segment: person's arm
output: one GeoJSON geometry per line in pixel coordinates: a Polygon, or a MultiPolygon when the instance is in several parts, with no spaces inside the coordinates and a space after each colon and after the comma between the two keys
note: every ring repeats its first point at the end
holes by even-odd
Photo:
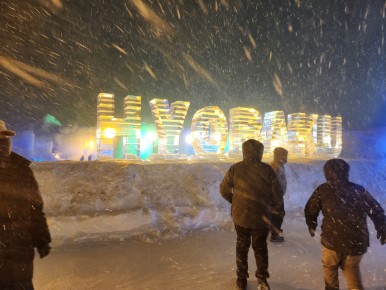
{"type": "Polygon", "coordinates": [[[306,222],[307,225],[311,236],[314,236],[318,224],[317,223],[317,219],[319,214],[321,210],[321,203],[320,201],[319,186],[313,193],[310,198],[307,202],[304,211],[306,222]]]}
{"type": "Polygon", "coordinates": [[[362,193],[364,197],[366,208],[367,215],[370,217],[374,224],[375,228],[377,232],[377,238],[380,239],[380,242],[383,246],[386,242],[386,220],[385,213],[382,207],[381,206],[373,197],[368,191],[364,189],[362,193]]]}
{"type": "Polygon", "coordinates": [[[275,215],[284,216],[286,212],[283,212],[283,207],[282,205],[284,201],[283,198],[283,191],[278,178],[276,174],[272,168],[271,177],[272,175],[271,180],[272,202],[272,213],[275,215]]]}
{"type": "Polygon", "coordinates": [[[284,165],[278,164],[274,162],[273,162],[270,164],[275,173],[277,177],[282,190],[282,195],[284,196],[286,192],[287,182],[285,174],[285,169],[284,165]]]}
{"type": "Polygon", "coordinates": [[[223,198],[227,200],[230,203],[232,203],[233,193],[233,188],[234,184],[233,182],[234,166],[231,166],[225,175],[220,185],[220,192],[223,198]]]}

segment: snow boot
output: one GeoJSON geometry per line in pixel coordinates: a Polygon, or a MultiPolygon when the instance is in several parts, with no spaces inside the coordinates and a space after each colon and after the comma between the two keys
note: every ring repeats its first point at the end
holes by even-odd
{"type": "Polygon", "coordinates": [[[284,242],[284,237],[283,237],[278,234],[271,234],[271,236],[270,241],[273,242],[284,242]]]}
{"type": "Polygon", "coordinates": [[[245,278],[238,278],[237,277],[236,284],[239,290],[246,290],[247,288],[247,279],[245,278]]]}
{"type": "Polygon", "coordinates": [[[266,278],[258,278],[257,289],[258,290],[271,290],[271,289],[269,285],[266,278]]]}

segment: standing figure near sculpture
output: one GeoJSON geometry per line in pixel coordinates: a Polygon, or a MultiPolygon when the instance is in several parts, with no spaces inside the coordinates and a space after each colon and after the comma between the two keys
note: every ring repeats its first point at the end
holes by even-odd
{"type": "Polygon", "coordinates": [[[272,214],[272,220],[273,230],[271,231],[271,235],[270,242],[284,242],[284,237],[280,235],[283,231],[282,228],[283,220],[285,215],[284,200],[284,196],[286,192],[287,186],[287,182],[285,172],[285,166],[283,166],[287,163],[288,155],[288,151],[284,148],[280,147],[276,147],[273,152],[274,159],[270,164],[277,176],[283,193],[280,212],[280,214],[272,214]]]}
{"type": "Polygon", "coordinates": [[[255,275],[258,281],[258,289],[265,290],[270,289],[267,280],[269,278],[268,265],[268,256],[267,239],[271,225],[271,217],[272,213],[280,214],[282,195],[281,187],[275,173],[270,165],[262,162],[264,147],[262,143],[256,140],[251,139],[246,141],[242,144],[243,156],[243,161],[233,164],[226,173],[220,185],[220,190],[222,197],[232,204],[231,208],[231,212],[237,235],[236,252],[237,278],[236,282],[239,289],[246,289],[249,275],[248,270],[248,253],[252,242],[257,268],[255,275]]]}
{"type": "Polygon", "coordinates": [[[305,216],[309,231],[313,238],[318,224],[317,220],[320,210],[323,214],[321,239],[322,249],[322,264],[326,290],[339,290],[338,270],[341,268],[349,289],[364,289],[362,282],[360,270],[360,263],[363,256],[369,246],[369,233],[367,223],[367,216],[369,216],[373,222],[377,231],[377,237],[383,246],[386,241],[386,224],[384,211],[380,205],[366,189],[359,185],[349,181],[349,164],[341,159],[331,159],[324,164],[324,174],[327,181],[316,188],[305,207],[305,216]]]}
{"type": "Polygon", "coordinates": [[[34,290],[32,281],[33,275],[33,261],[36,247],[41,258],[47,256],[50,251],[50,245],[51,239],[43,209],[43,203],[36,180],[30,167],[29,166],[31,162],[19,155],[11,151],[12,145],[10,137],[15,136],[14,132],[7,129],[4,122],[0,120],[0,289],[5,290],[34,290]]]}

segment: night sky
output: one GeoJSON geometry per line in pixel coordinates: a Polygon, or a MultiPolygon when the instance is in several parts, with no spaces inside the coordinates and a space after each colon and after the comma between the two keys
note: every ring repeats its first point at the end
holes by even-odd
{"type": "Polygon", "coordinates": [[[364,129],[386,124],[386,1],[366,0],[347,1],[313,0],[268,1],[263,0],[72,0],[0,0],[0,119],[6,120],[13,129],[39,128],[46,113],[54,116],[64,125],[96,126],[96,97],[100,92],[115,93],[118,118],[122,113],[123,98],[128,94],[142,96],[143,121],[152,122],[148,101],[154,98],[166,98],[171,102],[182,99],[191,102],[186,125],[197,110],[205,106],[218,105],[228,117],[228,109],[238,106],[256,107],[262,113],[282,109],[286,114],[298,112],[338,115],[342,115],[344,130],[364,129]]]}

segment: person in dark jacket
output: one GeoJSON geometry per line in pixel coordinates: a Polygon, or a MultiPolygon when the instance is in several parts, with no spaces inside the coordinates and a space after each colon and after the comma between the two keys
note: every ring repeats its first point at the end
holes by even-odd
{"type": "Polygon", "coordinates": [[[5,290],[34,290],[32,281],[33,275],[33,268],[34,250],[36,247],[41,259],[50,253],[50,245],[51,239],[45,216],[43,212],[43,203],[36,180],[30,167],[30,161],[11,151],[11,136],[15,136],[14,132],[7,129],[4,122],[0,120],[0,289],[5,290]]]}
{"type": "Polygon", "coordinates": [[[231,212],[237,235],[236,252],[237,278],[236,282],[239,289],[246,289],[247,285],[248,271],[248,252],[252,240],[252,247],[254,251],[257,269],[255,274],[258,280],[258,289],[270,289],[267,280],[269,276],[268,267],[268,256],[267,239],[271,225],[271,217],[273,212],[280,214],[282,195],[281,187],[275,173],[270,165],[262,162],[264,147],[262,143],[256,140],[251,139],[244,142],[242,146],[243,154],[243,161],[233,164],[226,173],[220,185],[220,190],[222,197],[232,204],[231,212]]]}
{"type": "Polygon", "coordinates": [[[364,289],[361,278],[360,269],[360,262],[369,245],[369,234],[366,217],[369,216],[373,222],[377,231],[377,237],[380,241],[382,245],[386,243],[386,233],[385,216],[384,211],[380,205],[364,187],[349,181],[349,164],[341,159],[331,159],[326,162],[324,166],[324,172],[327,182],[318,186],[311,196],[306,205],[304,210],[306,220],[311,236],[315,236],[315,231],[317,227],[317,220],[320,210],[323,214],[321,239],[322,249],[322,264],[326,290],[334,290],[339,289],[338,269],[341,268],[349,289],[364,289]]]}
{"type": "Polygon", "coordinates": [[[273,230],[271,231],[271,235],[270,242],[283,242],[285,238],[281,236],[282,231],[282,226],[285,214],[284,201],[284,195],[286,192],[287,186],[287,182],[285,173],[285,169],[284,165],[287,163],[288,155],[288,151],[284,148],[280,147],[276,147],[273,152],[274,159],[270,164],[277,176],[283,193],[281,204],[282,206],[280,210],[280,214],[272,214],[272,220],[273,230]]]}

